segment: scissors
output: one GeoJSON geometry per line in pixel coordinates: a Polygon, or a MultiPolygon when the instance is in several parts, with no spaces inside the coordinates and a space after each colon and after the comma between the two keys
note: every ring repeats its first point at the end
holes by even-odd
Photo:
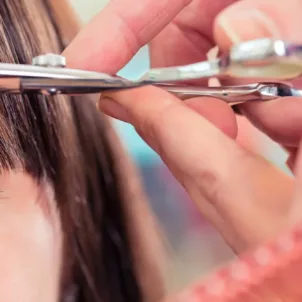
{"type": "Polygon", "coordinates": [[[66,57],[54,54],[48,54],[35,57],[32,61],[32,65],[0,63],[0,93],[12,94],[33,92],[47,95],[66,94],[70,95],[100,93],[107,91],[116,91],[135,88],[147,85],[154,85],[162,88],[184,99],[199,96],[210,96],[221,99],[232,105],[248,101],[263,100],[261,101],[272,100],[280,97],[297,96],[302,96],[302,90],[294,88],[291,84],[287,84],[281,81],[296,79],[300,77],[302,72],[302,44],[297,44],[281,40],[265,39],[260,39],[241,43],[232,47],[229,53],[216,59],[183,66],[150,69],[147,73],[138,79],[133,81],[119,77],[97,72],[86,71],[66,68],[66,57]],[[267,82],[256,82],[252,84],[235,86],[205,87],[184,84],[184,81],[215,78],[221,79],[234,78],[267,79],[267,82]]]}

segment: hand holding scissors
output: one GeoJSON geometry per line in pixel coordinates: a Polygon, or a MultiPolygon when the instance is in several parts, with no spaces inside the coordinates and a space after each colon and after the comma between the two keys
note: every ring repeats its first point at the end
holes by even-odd
{"type": "MultiPolygon", "coordinates": [[[[260,129],[290,152],[289,165],[296,174],[296,180],[285,175],[265,160],[253,154],[236,144],[237,127],[235,115],[225,101],[218,98],[200,97],[190,98],[183,101],[158,87],[149,86],[124,91],[105,93],[99,103],[101,110],[114,117],[132,124],[149,145],[158,153],[198,206],[202,214],[210,220],[222,234],[229,244],[238,252],[254,246],[274,236],[284,229],[301,220],[301,198],[302,165],[298,155],[302,131],[301,98],[291,96],[263,102],[257,100],[239,105],[242,112],[260,129]]],[[[296,45],[302,44],[301,21],[302,2],[298,0],[279,1],[265,0],[244,0],[234,4],[232,0],[224,1],[203,0],[183,1],[139,1],[139,7],[136,0],[112,1],[97,18],[79,35],[65,52],[70,67],[114,74],[127,62],[140,46],[152,40],[150,47],[152,68],[182,66],[206,60],[206,52],[217,43],[223,51],[230,53],[230,45],[238,45],[243,41],[269,37],[279,41],[288,41],[296,45]],[[100,28],[107,28],[108,33],[96,40],[100,28]]],[[[239,85],[240,80],[220,79],[223,85],[239,85]]],[[[223,292],[217,301],[226,301],[227,293],[223,292]]],[[[273,78],[278,77],[273,83],[279,83],[278,66],[273,78]]],[[[197,81],[198,87],[204,87],[204,81],[197,81]]],[[[266,282],[262,279],[248,279],[255,282],[266,282]]],[[[191,302],[188,297],[182,300],[191,302]]],[[[282,81],[284,69],[281,69],[282,81]]],[[[287,69],[292,74],[293,68],[287,69]]],[[[290,281],[291,275],[286,275],[290,281]]],[[[287,298],[281,295],[281,299],[287,298]]]]}
{"type": "MultiPolygon", "coordinates": [[[[292,198],[293,180],[271,165],[265,160],[255,156],[236,144],[237,127],[235,115],[227,103],[216,98],[201,97],[188,99],[184,101],[158,87],[149,86],[117,92],[102,93],[100,108],[109,115],[131,123],[150,146],[157,151],[177,178],[184,186],[201,211],[224,235],[227,240],[237,251],[267,238],[278,231],[288,217],[284,217],[284,209],[291,209],[292,203],[287,202],[292,198]],[[250,221],[257,221],[259,229],[251,229],[250,221]],[[261,185],[260,179],[265,180],[265,185],[261,185]],[[222,223],[226,218],[229,223],[222,223]]],[[[218,44],[229,54],[237,53],[227,48],[231,43],[222,32],[225,28],[219,25],[224,18],[224,12],[214,21],[215,16],[231,2],[218,1],[215,5],[204,0],[185,1],[148,1],[140,2],[140,10],[131,10],[136,4],[136,0],[112,1],[101,13],[71,44],[63,54],[67,59],[67,67],[84,70],[99,71],[114,75],[138,49],[142,45],[157,36],[150,45],[152,68],[182,66],[201,61],[205,54],[213,45],[218,44]],[[194,36],[195,44],[191,44],[193,37],[189,34],[184,37],[175,32],[175,24],[181,28],[185,23],[203,33],[207,32],[211,42],[204,40],[204,34],[194,36]],[[99,39],[95,39],[98,29],[107,27],[109,34],[105,34],[99,39]],[[216,42],[211,34],[213,22],[215,22],[216,42]],[[207,7],[211,8],[208,13],[204,13],[207,7]],[[157,16],[156,22],[150,22],[157,16]],[[197,53],[195,45],[199,45],[197,53]]],[[[244,113],[264,131],[291,151],[292,159],[297,152],[302,128],[299,97],[284,97],[266,102],[247,102],[240,107],[244,113]]],[[[286,27],[291,27],[290,36],[285,35],[272,40],[287,41],[299,47],[288,48],[298,51],[302,38],[297,26],[300,19],[293,17],[300,7],[300,3],[294,0],[278,2],[260,1],[240,1],[225,11],[229,16],[231,10],[246,10],[245,6],[264,8],[273,15],[278,14],[287,20],[286,27]]],[[[263,38],[263,32],[253,36],[248,35],[248,40],[252,41],[263,38]]],[[[244,21],[248,29],[249,23],[257,29],[252,22],[257,19],[253,17],[244,21]]],[[[252,55],[248,50],[251,44],[245,44],[245,51],[240,53],[252,55]]],[[[301,72],[294,69],[294,78],[301,72]]],[[[282,27],[284,22],[279,21],[275,24],[282,27]]],[[[204,81],[197,81],[199,86],[204,86],[204,81]]],[[[293,56],[290,62],[296,61],[297,57],[293,56]]],[[[286,50],[281,56],[287,56],[286,50]]],[[[240,45],[240,41],[236,41],[236,45],[240,45]]],[[[242,36],[242,41],[247,40],[242,36]]]]}

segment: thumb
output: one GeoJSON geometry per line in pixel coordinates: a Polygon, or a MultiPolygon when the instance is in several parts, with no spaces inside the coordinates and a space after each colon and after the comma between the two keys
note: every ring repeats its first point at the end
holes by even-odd
{"type": "Polygon", "coordinates": [[[238,2],[230,6],[220,13],[216,19],[214,30],[217,42],[221,49],[226,50],[233,44],[248,40],[268,37],[275,38],[282,38],[294,42],[301,42],[302,38],[301,31],[302,20],[300,16],[302,9],[302,0],[247,0],[238,2]]]}

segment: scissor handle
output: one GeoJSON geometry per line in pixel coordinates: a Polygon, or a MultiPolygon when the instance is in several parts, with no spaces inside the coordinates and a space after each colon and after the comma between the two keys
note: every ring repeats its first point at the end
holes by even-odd
{"type": "Polygon", "coordinates": [[[242,85],[238,86],[206,87],[185,86],[181,86],[170,84],[161,84],[155,86],[162,88],[184,100],[191,98],[203,96],[207,97],[211,97],[220,99],[232,105],[241,103],[249,101],[266,101],[275,99],[280,97],[291,96],[302,96],[302,92],[291,87],[291,86],[281,83],[255,83],[257,84],[242,85]]]}
{"type": "Polygon", "coordinates": [[[301,76],[302,72],[302,44],[290,43],[282,40],[262,39],[251,41],[241,43],[233,47],[228,54],[222,56],[216,59],[183,66],[168,67],[151,69],[144,76],[142,80],[150,81],[154,83],[191,80],[204,78],[207,79],[212,77],[219,78],[229,77],[238,78],[268,79],[287,80],[296,78],[301,76]]]}
{"type": "MultiPolygon", "coordinates": [[[[221,87],[200,87],[188,86],[166,85],[160,85],[158,86],[177,96],[183,100],[191,98],[203,96],[217,98],[223,100],[228,103],[233,104],[240,103],[248,101],[259,100],[264,99],[261,91],[262,84],[252,84],[248,85],[239,86],[221,87]]],[[[266,99],[272,99],[276,98],[274,93],[267,96],[266,99]]]]}

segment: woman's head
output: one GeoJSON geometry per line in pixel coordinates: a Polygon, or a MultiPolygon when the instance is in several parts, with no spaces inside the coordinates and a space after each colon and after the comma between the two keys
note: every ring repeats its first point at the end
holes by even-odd
{"type": "MultiPolygon", "coordinates": [[[[68,98],[62,96],[50,98],[33,94],[26,95],[0,95],[0,208],[1,218],[0,239],[2,243],[0,249],[1,286],[0,293],[2,301],[57,301],[58,296],[63,301],[70,293],[78,301],[141,301],[141,291],[133,261],[134,257],[131,249],[121,187],[109,138],[110,126],[95,108],[94,101],[87,98],[77,97],[68,98]]],[[[67,38],[62,33],[63,24],[57,18],[58,9],[54,9],[48,0],[2,0],[0,4],[0,61],[24,64],[31,63],[32,57],[49,52],[61,53],[67,38]]]]}

